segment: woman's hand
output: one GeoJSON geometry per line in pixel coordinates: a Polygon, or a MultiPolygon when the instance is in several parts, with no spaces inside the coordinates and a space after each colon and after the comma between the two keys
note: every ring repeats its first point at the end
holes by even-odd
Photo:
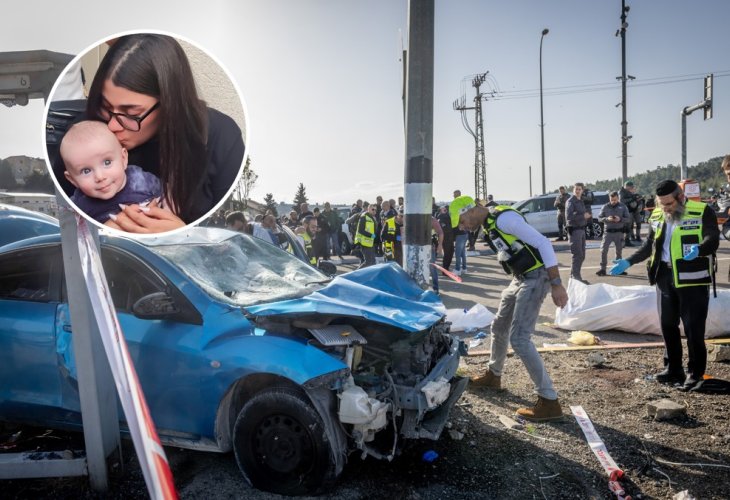
{"type": "Polygon", "coordinates": [[[148,206],[144,207],[137,205],[120,205],[123,210],[111,218],[119,230],[133,233],[146,234],[165,232],[182,227],[186,225],[181,219],[168,210],[158,207],[156,201],[152,201],[148,206]]]}

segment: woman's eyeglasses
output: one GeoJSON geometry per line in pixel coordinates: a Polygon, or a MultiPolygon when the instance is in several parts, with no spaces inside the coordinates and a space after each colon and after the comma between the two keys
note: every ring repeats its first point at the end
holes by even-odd
{"type": "Polygon", "coordinates": [[[135,132],[140,131],[142,121],[147,117],[155,110],[159,107],[160,103],[159,101],[142,115],[135,116],[122,113],[113,112],[103,108],[99,112],[99,117],[108,123],[113,117],[124,129],[135,132]]]}

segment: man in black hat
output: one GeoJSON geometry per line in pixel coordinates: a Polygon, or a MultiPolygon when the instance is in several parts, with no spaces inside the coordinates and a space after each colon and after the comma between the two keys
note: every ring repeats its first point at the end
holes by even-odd
{"type": "Polygon", "coordinates": [[[627,259],[617,259],[609,274],[616,275],[622,273],[632,265],[650,258],[649,279],[651,284],[656,284],[661,329],[665,345],[664,370],[655,376],[659,383],[682,384],[682,390],[691,390],[701,382],[705,373],[707,353],[704,341],[705,325],[709,302],[709,288],[714,276],[712,257],[719,246],[719,233],[716,215],[706,204],[687,199],[676,181],[668,180],[658,183],[656,190],[656,206],[649,219],[649,234],[641,247],[627,259]],[[684,327],[689,357],[686,379],[682,364],[682,347],[679,326],[680,318],[684,327]]]}

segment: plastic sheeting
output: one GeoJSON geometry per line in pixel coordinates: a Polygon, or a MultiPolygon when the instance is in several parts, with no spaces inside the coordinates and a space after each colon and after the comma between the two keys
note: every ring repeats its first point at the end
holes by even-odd
{"type": "MultiPolygon", "coordinates": [[[[657,305],[656,289],[651,286],[625,286],[621,287],[603,283],[588,285],[570,279],[568,288],[569,302],[565,308],[556,308],[555,323],[559,328],[570,330],[586,330],[590,331],[615,330],[644,334],[661,334],[657,305]]],[[[730,308],[730,290],[718,290],[716,299],[710,294],[709,312],[706,324],[706,338],[718,337],[730,334],[730,323],[727,319],[727,312],[730,308]]]]}
{"type": "Polygon", "coordinates": [[[467,331],[485,328],[491,324],[494,318],[494,314],[489,311],[486,307],[481,304],[475,304],[471,309],[447,309],[447,321],[452,323],[450,329],[452,332],[467,331]]]}

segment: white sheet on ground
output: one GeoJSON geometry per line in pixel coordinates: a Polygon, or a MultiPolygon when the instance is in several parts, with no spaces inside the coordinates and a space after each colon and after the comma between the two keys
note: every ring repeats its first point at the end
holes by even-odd
{"type": "MultiPolygon", "coordinates": [[[[656,301],[656,291],[654,287],[645,285],[625,286],[618,286],[602,283],[587,285],[571,279],[568,287],[569,303],[564,309],[556,308],[555,324],[560,328],[571,330],[586,330],[590,331],[615,330],[645,334],[661,334],[656,301]]],[[[730,290],[718,290],[716,299],[710,290],[709,314],[706,323],[706,338],[717,337],[730,334],[730,322],[727,318],[727,312],[730,308],[730,290]]]]}
{"type": "Polygon", "coordinates": [[[471,329],[481,329],[485,328],[491,324],[494,318],[494,314],[489,311],[486,307],[481,304],[476,304],[468,310],[464,309],[448,309],[446,320],[452,323],[450,330],[453,332],[465,331],[471,329]]]}

